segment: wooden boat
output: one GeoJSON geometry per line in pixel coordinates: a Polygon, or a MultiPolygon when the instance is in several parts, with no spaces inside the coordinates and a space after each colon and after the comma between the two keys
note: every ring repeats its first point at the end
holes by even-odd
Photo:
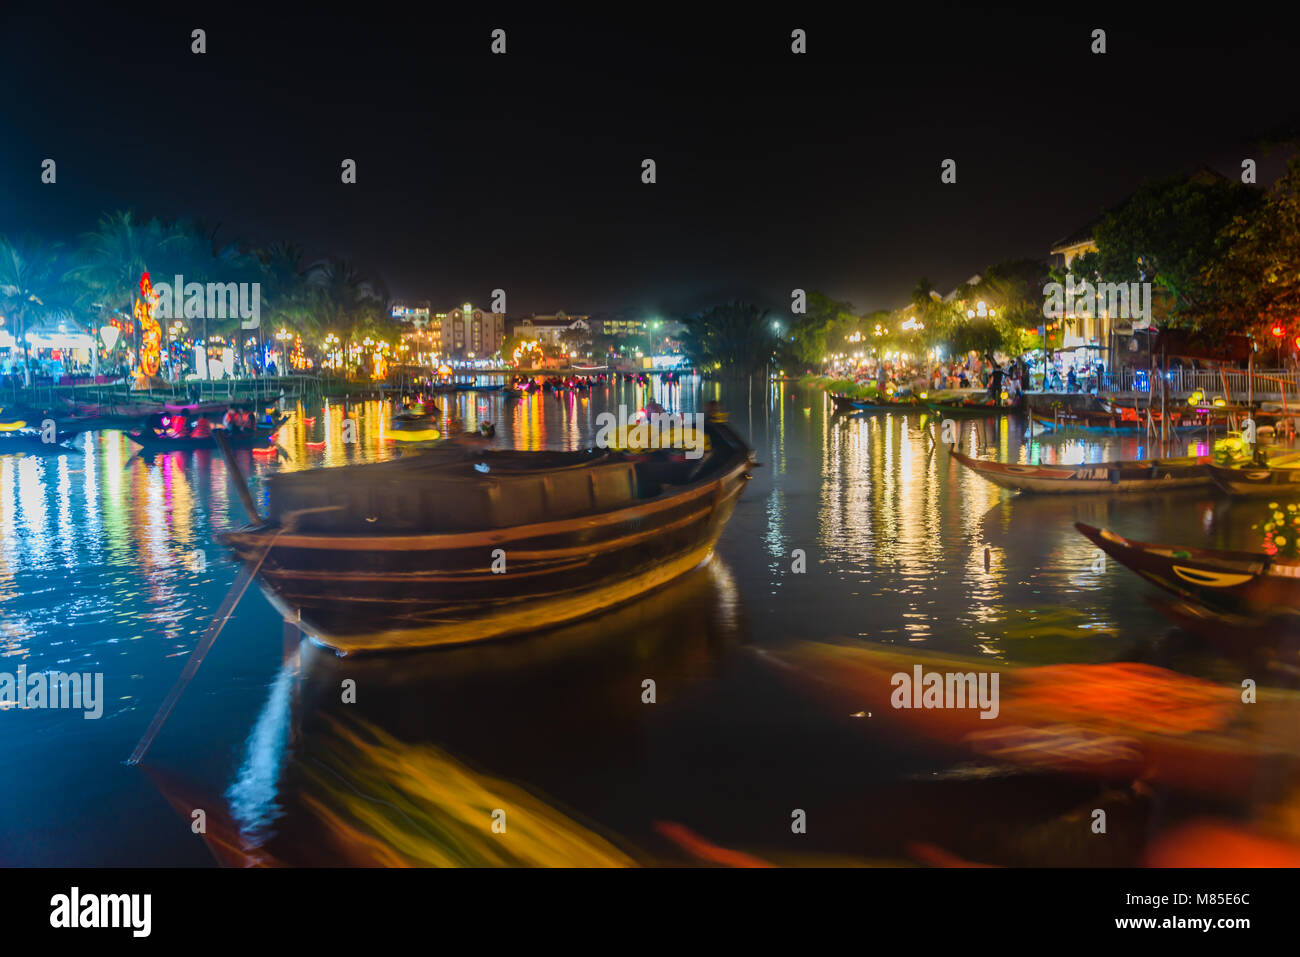
{"type": "Polygon", "coordinates": [[[1210,485],[1210,478],[1205,466],[1212,462],[1212,457],[1194,457],[1108,462],[1076,465],[1014,464],[979,460],[954,449],[950,453],[962,465],[1001,487],[1024,492],[1045,493],[1101,493],[1161,490],[1210,485]]]}
{"type": "Polygon", "coordinates": [[[835,404],[837,412],[858,412],[897,411],[902,412],[917,411],[923,408],[918,402],[906,400],[885,400],[857,399],[832,393],[828,393],[835,404]]]}
{"type": "Polygon", "coordinates": [[[969,400],[943,401],[927,400],[923,403],[929,411],[947,418],[995,417],[1018,412],[1023,409],[1023,401],[1017,403],[997,405],[992,403],[969,400]]]}
{"type": "MultiPolygon", "coordinates": [[[[218,447],[215,439],[211,436],[196,438],[191,437],[177,438],[157,434],[151,429],[136,429],[127,433],[128,437],[137,444],[150,451],[214,449],[218,447]]],[[[287,420],[289,416],[278,416],[272,426],[260,426],[251,430],[226,430],[226,437],[233,447],[249,447],[257,445],[264,445],[274,440],[276,434],[287,420]]]]}
{"type": "Polygon", "coordinates": [[[430,391],[439,394],[447,394],[472,391],[481,392],[494,392],[501,391],[505,388],[504,384],[478,384],[436,383],[430,387],[430,391]]]}
{"type": "Polygon", "coordinates": [[[1294,465],[1278,467],[1265,466],[1261,467],[1246,464],[1241,466],[1210,465],[1208,469],[1208,474],[1216,486],[1230,496],[1244,498],[1300,498],[1300,468],[1294,465]]]}
{"type": "Polygon", "coordinates": [[[344,651],[396,649],[465,642],[536,630],[591,615],[642,595],[702,564],[709,556],[753,469],[753,453],[728,426],[713,421],[705,425],[711,448],[694,461],[675,449],[633,454],[596,450],[570,453],[493,451],[453,444],[389,462],[282,474],[269,479],[269,516],[222,538],[241,560],[261,563],[259,574],[271,602],[321,642],[344,651]]]}
{"type": "Polygon", "coordinates": [[[1021,666],[983,657],[966,658],[908,649],[803,642],[788,650],[763,654],[782,666],[781,673],[837,713],[863,715],[872,740],[895,731],[956,761],[977,758],[1019,768],[1115,782],[1138,780],[1207,797],[1234,800],[1273,792],[1285,793],[1300,781],[1300,693],[1261,687],[1256,704],[1242,706],[1240,685],[1214,683],[1146,664],[1120,663],[1021,666]],[[914,696],[909,707],[895,707],[903,688],[900,675],[914,685],[918,668],[923,678],[936,674],[945,689],[952,677],[998,675],[997,717],[985,720],[979,707],[922,707],[914,696]]]}
{"type": "MultiPolygon", "coordinates": [[[[1064,430],[1113,434],[1147,434],[1147,424],[1124,420],[1117,414],[1087,410],[1069,410],[1058,417],[1031,410],[1030,416],[1033,423],[1049,430],[1059,429],[1064,430]]],[[[1169,431],[1173,434],[1188,433],[1207,430],[1207,422],[1193,413],[1172,417],[1169,431]]],[[[1158,432],[1160,427],[1158,419],[1155,426],[1158,432]]]]}
{"type": "Polygon", "coordinates": [[[1075,527],[1102,550],[1158,587],[1179,597],[1196,602],[1218,612],[1260,619],[1288,620],[1300,615],[1300,559],[1268,556],[1262,552],[1234,551],[1179,547],[1128,540],[1112,532],[1076,522],[1075,527]]]}

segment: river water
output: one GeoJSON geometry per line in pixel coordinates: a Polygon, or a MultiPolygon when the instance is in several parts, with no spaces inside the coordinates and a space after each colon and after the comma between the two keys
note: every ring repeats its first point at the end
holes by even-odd
{"type": "MultiPolygon", "coordinates": [[[[217,453],[183,452],[144,456],[116,430],[79,435],[74,453],[0,457],[0,670],[103,672],[103,716],[10,708],[0,713],[0,863],[11,865],[145,865],[273,862],[293,864],[918,863],[936,855],[1005,864],[1134,864],[1170,824],[1208,813],[1248,819],[1257,812],[1247,792],[1227,810],[1160,793],[937,756],[838,706],[789,671],[782,652],[820,642],[975,656],[1000,665],[1149,660],[1213,681],[1239,682],[1244,664],[1172,637],[1168,623],[1142,599],[1153,591],[1072,529],[1080,520],[1148,541],[1258,549],[1261,505],[1230,503],[1203,490],[1144,496],[1022,497],[989,485],[934,446],[932,416],[835,416],[823,394],[785,382],[746,390],[689,380],[652,389],[665,407],[693,411],[716,398],[756,451],[757,467],[709,565],[656,594],[596,619],[522,638],[427,652],[341,658],[287,629],[260,591],[250,589],[139,768],[124,764],[228,590],[238,570],[214,536],[247,520],[217,453]],[[1104,796],[1113,809],[1110,841],[1088,841],[1082,816],[1104,796]]],[[[644,406],[646,389],[620,382],[580,397],[539,394],[509,405],[501,394],[460,393],[445,404],[466,429],[493,420],[500,445],[574,450],[591,442],[601,410],[644,406]]],[[[255,496],[274,470],[326,467],[395,455],[384,405],[333,401],[291,410],[280,461],[240,453],[255,496]],[[359,419],[360,441],[342,443],[344,411],[359,419]]],[[[963,446],[1006,461],[1079,462],[1151,455],[1137,439],[1087,440],[1029,435],[1023,418],[964,422],[963,446]]]]}

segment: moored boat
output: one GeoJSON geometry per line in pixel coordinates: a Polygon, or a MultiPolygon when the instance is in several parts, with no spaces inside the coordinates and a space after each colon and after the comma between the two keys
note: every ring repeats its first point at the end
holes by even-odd
{"type": "Polygon", "coordinates": [[[1206,486],[1211,482],[1206,468],[1213,460],[1209,457],[1193,457],[1093,463],[1076,465],[1017,464],[978,460],[955,449],[950,452],[959,463],[998,486],[1023,492],[1044,493],[1095,493],[1128,492],[1206,486]]]}
{"type": "MultiPolygon", "coordinates": [[[[1119,414],[1086,410],[1072,410],[1053,416],[1032,410],[1030,415],[1033,423],[1049,430],[1055,429],[1113,434],[1147,434],[1148,428],[1147,424],[1122,418],[1119,414]]],[[[1207,422],[1193,413],[1171,416],[1169,431],[1174,434],[1187,433],[1206,430],[1207,422]]],[[[1161,430],[1158,418],[1154,423],[1156,431],[1161,430]]]]}
{"type": "Polygon", "coordinates": [[[860,412],[893,411],[906,412],[922,410],[923,406],[915,400],[901,399],[886,400],[878,399],[865,399],[854,398],[832,393],[828,393],[835,405],[837,412],[860,412]]]}
{"type": "Polygon", "coordinates": [[[710,447],[694,460],[676,449],[634,454],[594,450],[573,453],[490,451],[455,444],[394,461],[272,476],[267,518],[221,537],[240,559],[257,563],[267,597],[319,641],[342,651],[386,650],[465,642],[537,630],[591,615],[639,596],[697,567],[709,556],[753,468],[752,451],[726,425],[711,422],[705,426],[710,447]]]}
{"type": "Polygon", "coordinates": [[[1262,552],[1207,549],[1164,545],[1126,539],[1112,532],[1077,522],[1074,527],[1102,550],[1158,587],[1182,598],[1194,601],[1216,611],[1259,619],[1287,620],[1300,616],[1300,559],[1270,556],[1262,552]]]}
{"type": "Polygon", "coordinates": [[[1294,465],[1278,467],[1260,466],[1247,464],[1238,467],[1211,465],[1207,471],[1214,484],[1231,497],[1250,498],[1274,497],[1283,498],[1300,498],[1300,468],[1294,465]]]}
{"type": "Polygon", "coordinates": [[[1024,406],[1022,402],[1010,404],[995,404],[990,401],[986,402],[970,400],[945,401],[928,400],[924,402],[925,407],[934,413],[946,417],[960,418],[993,417],[1020,412],[1024,406]]]}

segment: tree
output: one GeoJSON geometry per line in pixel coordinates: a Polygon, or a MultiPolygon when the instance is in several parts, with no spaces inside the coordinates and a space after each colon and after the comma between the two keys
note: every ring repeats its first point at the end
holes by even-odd
{"type": "Polygon", "coordinates": [[[807,312],[801,315],[796,315],[790,331],[795,353],[805,366],[820,366],[827,354],[837,352],[844,348],[845,338],[857,330],[860,320],[852,311],[852,303],[845,301],[837,301],[817,291],[810,291],[807,298],[807,312]]]}
{"type": "Polygon", "coordinates": [[[1096,264],[1100,279],[1109,282],[1152,282],[1169,295],[1168,324],[1197,326],[1213,296],[1204,283],[1205,270],[1223,254],[1226,244],[1224,229],[1238,217],[1249,217],[1262,201],[1259,192],[1243,184],[1199,174],[1145,184],[1119,208],[1106,214],[1094,232],[1098,253],[1096,264]]]}
{"type": "Polygon", "coordinates": [[[351,354],[351,344],[354,339],[395,334],[389,319],[381,314],[384,304],[375,294],[371,283],[348,262],[336,256],[313,264],[307,271],[307,280],[312,287],[310,308],[315,312],[322,330],[337,337],[342,344],[345,371],[351,354]]]}
{"type": "Polygon", "coordinates": [[[157,220],[140,221],[131,209],[103,215],[95,229],[82,235],[75,263],[65,274],[65,278],[77,285],[79,302],[87,309],[124,317],[134,325],[133,307],[142,273],[158,268],[167,252],[181,242],[181,234],[157,220]]]}
{"type": "Polygon", "coordinates": [[[1225,226],[1219,238],[1224,248],[1223,255],[1207,264],[1200,277],[1201,283],[1212,292],[1212,298],[1197,315],[1202,322],[1212,322],[1224,332],[1255,332],[1261,334],[1275,325],[1289,327],[1292,339],[1300,332],[1294,325],[1300,313],[1300,161],[1300,156],[1292,161],[1259,208],[1249,215],[1237,215],[1225,226]]]}
{"type": "Polygon", "coordinates": [[[753,304],[738,301],[713,307],[704,313],[684,318],[683,350],[699,369],[737,378],[744,378],[794,360],[794,351],[790,342],[781,338],[771,319],[769,311],[753,304]]]}
{"type": "Polygon", "coordinates": [[[0,237],[0,306],[6,319],[13,323],[15,340],[22,345],[24,384],[30,386],[30,350],[26,335],[29,326],[48,316],[61,315],[67,312],[70,305],[66,288],[59,280],[59,251],[56,245],[29,238],[16,242],[0,237]]]}

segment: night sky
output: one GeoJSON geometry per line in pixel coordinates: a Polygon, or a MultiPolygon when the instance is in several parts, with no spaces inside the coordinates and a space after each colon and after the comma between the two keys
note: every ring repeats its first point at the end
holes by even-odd
{"type": "Polygon", "coordinates": [[[486,303],[493,287],[506,288],[509,311],[681,310],[740,295],[788,306],[790,288],[819,289],[866,309],[898,307],[923,273],[943,291],[997,260],[1047,255],[1050,245],[1147,180],[1208,165],[1235,177],[1245,155],[1259,160],[1262,182],[1278,175],[1285,159],[1251,144],[1262,133],[1295,126],[1297,98],[1295,33],[1264,8],[1224,6],[1212,16],[1187,5],[1139,17],[1122,7],[1021,15],[918,5],[913,19],[886,19],[870,5],[843,20],[796,5],[778,18],[763,5],[736,6],[728,19],[654,4],[604,8],[599,16],[486,13],[471,20],[343,18],[315,12],[287,19],[200,14],[1,15],[5,108],[0,115],[0,235],[74,239],[105,211],[124,207],[165,218],[196,215],[220,226],[224,241],[297,241],[312,258],[339,253],[385,281],[393,297],[486,303]],[[793,27],[809,31],[808,55],[788,52],[793,27]],[[40,163],[47,156],[58,162],[58,184],[40,184],[40,163]],[[508,55],[488,53],[493,27],[507,29],[508,55]],[[358,160],[358,185],[339,183],[343,158],[358,160]],[[658,163],[658,184],[642,185],[640,163],[648,156],[658,163]],[[208,30],[207,55],[189,53],[194,26],[208,30]],[[958,160],[958,184],[940,184],[940,161],[958,160]],[[1107,29],[1108,53],[1089,53],[1092,28],[1107,29]]]}

